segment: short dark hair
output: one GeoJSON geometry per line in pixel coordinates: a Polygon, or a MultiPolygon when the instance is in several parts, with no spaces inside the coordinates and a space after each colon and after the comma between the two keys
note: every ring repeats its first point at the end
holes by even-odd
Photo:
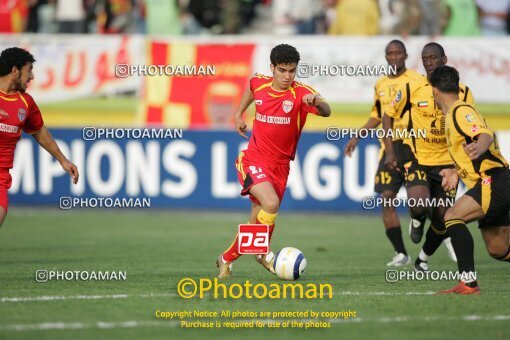
{"type": "Polygon", "coordinates": [[[16,47],[12,47],[6,49],[1,52],[0,57],[0,76],[5,76],[11,73],[13,67],[15,67],[19,70],[21,70],[23,66],[30,62],[31,63],[35,62],[35,59],[31,53],[23,49],[16,47]]]}
{"type": "Polygon", "coordinates": [[[439,52],[441,57],[447,56],[446,55],[444,49],[439,43],[433,42],[429,42],[431,43],[427,43],[423,48],[424,49],[430,47],[436,48],[439,52]]]}
{"type": "Polygon", "coordinates": [[[386,50],[390,45],[394,44],[399,45],[403,50],[406,55],[407,53],[406,48],[404,43],[401,40],[395,39],[393,40],[391,40],[386,46],[386,50]]]}
{"type": "Polygon", "coordinates": [[[446,93],[459,94],[459,75],[458,71],[454,68],[449,66],[440,66],[435,69],[432,73],[429,80],[432,86],[436,88],[442,92],[446,93]]]}
{"type": "Polygon", "coordinates": [[[295,47],[285,44],[281,44],[274,47],[271,51],[270,55],[270,59],[271,63],[275,66],[279,64],[286,64],[299,63],[300,59],[299,53],[295,47]]]}

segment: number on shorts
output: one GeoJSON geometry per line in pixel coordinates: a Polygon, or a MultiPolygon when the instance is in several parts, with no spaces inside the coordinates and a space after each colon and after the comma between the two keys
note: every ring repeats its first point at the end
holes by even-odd
{"type": "Polygon", "coordinates": [[[391,182],[391,176],[389,172],[383,171],[381,173],[380,171],[381,177],[381,184],[390,184],[391,182]]]}
{"type": "Polygon", "coordinates": [[[263,170],[259,167],[253,166],[249,166],[249,168],[251,172],[251,173],[255,175],[255,174],[263,172],[261,171],[263,170]]]}

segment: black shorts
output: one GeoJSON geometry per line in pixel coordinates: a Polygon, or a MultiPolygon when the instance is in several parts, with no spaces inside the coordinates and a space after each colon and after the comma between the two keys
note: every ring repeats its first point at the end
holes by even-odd
{"type": "Polygon", "coordinates": [[[397,193],[402,185],[405,183],[405,178],[403,170],[405,162],[407,162],[411,159],[415,159],[410,147],[401,140],[392,142],[397,162],[397,167],[402,171],[390,170],[385,165],[386,151],[384,151],[380,160],[376,174],[375,179],[374,192],[381,193],[384,191],[389,191],[397,193]]]}
{"type": "Polygon", "coordinates": [[[410,146],[404,143],[403,143],[402,139],[397,141],[393,141],[393,144],[395,155],[397,159],[397,165],[403,172],[404,166],[404,165],[410,162],[416,162],[416,159],[412,150],[410,146]]]}
{"type": "Polygon", "coordinates": [[[466,195],[470,196],[481,206],[485,216],[482,220],[479,221],[479,228],[493,227],[510,226],[510,170],[507,168],[499,168],[490,174],[490,176],[481,180],[472,188],[466,192],[466,195]]]}
{"type": "Polygon", "coordinates": [[[404,171],[389,170],[385,165],[386,152],[383,152],[382,156],[379,162],[378,168],[375,177],[374,192],[381,193],[385,191],[389,191],[397,193],[401,187],[405,182],[404,171]]]}
{"type": "Polygon", "coordinates": [[[405,169],[406,177],[406,189],[419,185],[425,185],[429,190],[430,194],[430,198],[445,199],[455,199],[457,190],[456,188],[447,192],[445,192],[442,186],[442,178],[439,174],[441,170],[449,168],[454,168],[454,165],[428,166],[421,165],[414,161],[405,169]]]}

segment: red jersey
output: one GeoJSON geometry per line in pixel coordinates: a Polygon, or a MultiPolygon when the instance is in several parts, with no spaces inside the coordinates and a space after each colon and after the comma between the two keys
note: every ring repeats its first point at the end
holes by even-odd
{"type": "Polygon", "coordinates": [[[310,106],[303,103],[302,98],[307,94],[317,94],[317,92],[311,87],[296,81],[292,82],[288,90],[282,91],[274,90],[271,86],[274,78],[258,74],[249,80],[250,88],[254,95],[256,111],[253,127],[252,135],[249,142],[248,149],[248,153],[254,153],[266,159],[280,161],[286,161],[293,160],[295,156],[298,141],[307,118],[308,113],[318,114],[318,109],[314,106],[310,106]]]}
{"type": "Polygon", "coordinates": [[[13,94],[6,94],[0,90],[0,169],[9,169],[13,167],[14,153],[17,142],[20,140],[23,129],[26,133],[33,134],[41,130],[44,124],[40,111],[34,100],[29,94],[17,92],[13,94]]]}

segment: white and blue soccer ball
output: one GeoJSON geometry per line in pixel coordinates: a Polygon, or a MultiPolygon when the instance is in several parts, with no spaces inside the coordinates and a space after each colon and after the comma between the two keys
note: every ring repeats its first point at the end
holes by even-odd
{"type": "Polygon", "coordinates": [[[274,269],[277,276],[282,279],[287,280],[295,280],[299,279],[302,275],[306,268],[307,263],[306,259],[303,254],[299,249],[291,247],[285,247],[278,252],[275,256],[274,265],[274,269]]]}

